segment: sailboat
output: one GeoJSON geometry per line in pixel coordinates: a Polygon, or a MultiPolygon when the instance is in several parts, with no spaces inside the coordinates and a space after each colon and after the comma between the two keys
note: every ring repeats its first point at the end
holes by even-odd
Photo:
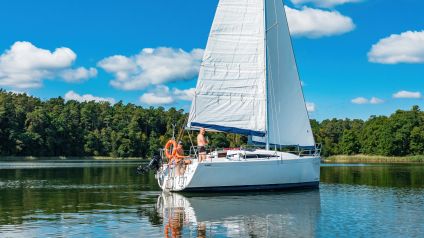
{"type": "Polygon", "coordinates": [[[183,174],[176,172],[173,166],[165,164],[155,174],[161,188],[166,191],[232,191],[281,189],[297,187],[315,187],[319,186],[320,170],[320,149],[316,146],[313,135],[299,77],[283,1],[279,0],[220,0],[209,36],[201,66],[187,125],[187,130],[198,130],[203,127],[208,131],[224,132],[245,135],[249,137],[249,143],[255,147],[219,150],[208,152],[206,161],[200,162],[196,159],[198,152],[194,151],[194,158],[183,174]],[[288,145],[298,148],[295,153],[283,152],[288,145]]]}

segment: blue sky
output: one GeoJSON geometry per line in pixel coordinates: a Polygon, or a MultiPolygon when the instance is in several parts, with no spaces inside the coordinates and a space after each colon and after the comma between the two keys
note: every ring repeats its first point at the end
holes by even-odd
{"type": "MultiPolygon", "coordinates": [[[[35,1],[25,0],[8,0],[0,2],[0,87],[19,92],[25,92],[44,99],[60,96],[70,99],[84,100],[91,99],[129,102],[145,106],[156,105],[173,106],[188,109],[190,104],[190,94],[196,83],[196,77],[202,51],[205,45],[218,1],[214,0],[201,1],[197,0],[176,1],[166,0],[145,1],[127,0],[114,1],[52,0],[35,1]]],[[[304,92],[311,109],[311,117],[320,120],[328,118],[367,118],[371,115],[387,115],[398,109],[407,109],[414,105],[424,106],[424,2],[420,0],[293,0],[287,2],[289,20],[301,78],[304,83],[304,92]]]]}

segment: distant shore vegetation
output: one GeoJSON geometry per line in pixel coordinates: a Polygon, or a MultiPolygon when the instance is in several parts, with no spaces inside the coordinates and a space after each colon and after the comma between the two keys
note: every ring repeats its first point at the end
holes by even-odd
{"type": "MultiPolygon", "coordinates": [[[[65,101],[62,97],[54,98],[44,101],[26,94],[21,94],[0,90],[0,157],[11,156],[55,157],[59,156],[74,157],[100,156],[126,158],[130,157],[143,158],[149,158],[159,150],[173,136],[174,128],[177,138],[186,122],[187,115],[184,111],[173,108],[166,110],[162,107],[154,108],[155,107],[145,108],[132,104],[124,104],[120,102],[113,105],[107,102],[89,102],[65,101]]],[[[238,135],[215,133],[207,133],[213,147],[233,147],[245,143],[245,138],[238,135]]],[[[186,145],[185,149],[189,149],[190,137],[186,131],[180,138],[186,145]]],[[[191,133],[191,140],[195,140],[195,133],[191,133]]]]}
{"type": "MultiPolygon", "coordinates": [[[[58,156],[85,157],[96,156],[149,158],[172,137],[175,124],[177,136],[186,122],[187,114],[182,110],[149,107],[145,108],[132,104],[124,104],[120,102],[113,105],[107,102],[88,102],[66,101],[62,98],[54,98],[44,101],[35,97],[0,90],[0,156],[26,156],[45,157],[58,156]]],[[[323,145],[322,156],[327,157],[335,155],[355,155],[362,154],[366,155],[403,157],[408,156],[424,155],[424,114],[417,105],[410,110],[399,110],[390,116],[371,116],[368,120],[334,119],[321,121],[311,120],[311,124],[317,142],[323,145]]],[[[211,146],[221,148],[238,146],[246,143],[247,139],[243,136],[219,133],[208,133],[211,146]]],[[[196,135],[192,133],[191,138],[187,133],[183,133],[181,137],[187,149],[196,135]]]]}
{"type": "Polygon", "coordinates": [[[316,140],[317,142],[322,144],[323,148],[322,156],[327,157],[335,155],[356,155],[360,154],[367,155],[393,156],[400,157],[419,155],[424,155],[424,113],[420,110],[419,106],[413,106],[411,110],[398,110],[390,116],[372,116],[366,121],[357,119],[353,120],[347,119],[333,119],[320,122],[313,120],[311,122],[316,140]]]}
{"type": "Polygon", "coordinates": [[[424,155],[406,156],[389,156],[369,155],[365,155],[359,154],[357,155],[337,155],[324,158],[323,162],[328,163],[424,163],[424,155]]]}

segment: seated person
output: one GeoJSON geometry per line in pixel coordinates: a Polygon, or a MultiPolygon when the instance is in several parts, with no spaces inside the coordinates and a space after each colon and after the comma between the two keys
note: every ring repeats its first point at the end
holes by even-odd
{"type": "Polygon", "coordinates": [[[184,156],[184,152],[183,145],[181,141],[179,141],[177,146],[178,147],[174,149],[173,154],[173,159],[170,161],[173,161],[176,167],[177,175],[176,173],[177,176],[181,175],[185,173],[186,165],[191,164],[191,160],[188,159],[191,157],[187,156],[184,156]]]}

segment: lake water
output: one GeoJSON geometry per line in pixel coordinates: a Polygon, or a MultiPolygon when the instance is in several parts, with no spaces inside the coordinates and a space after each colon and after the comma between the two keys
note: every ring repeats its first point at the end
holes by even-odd
{"type": "Polygon", "coordinates": [[[89,163],[72,162],[59,164],[49,163],[0,163],[0,237],[197,237],[386,237],[424,237],[424,165],[367,165],[363,164],[341,165],[323,164],[320,189],[282,192],[246,193],[238,194],[161,194],[153,175],[137,176],[134,172],[136,164],[132,162],[118,163],[103,162],[89,163]]]}

